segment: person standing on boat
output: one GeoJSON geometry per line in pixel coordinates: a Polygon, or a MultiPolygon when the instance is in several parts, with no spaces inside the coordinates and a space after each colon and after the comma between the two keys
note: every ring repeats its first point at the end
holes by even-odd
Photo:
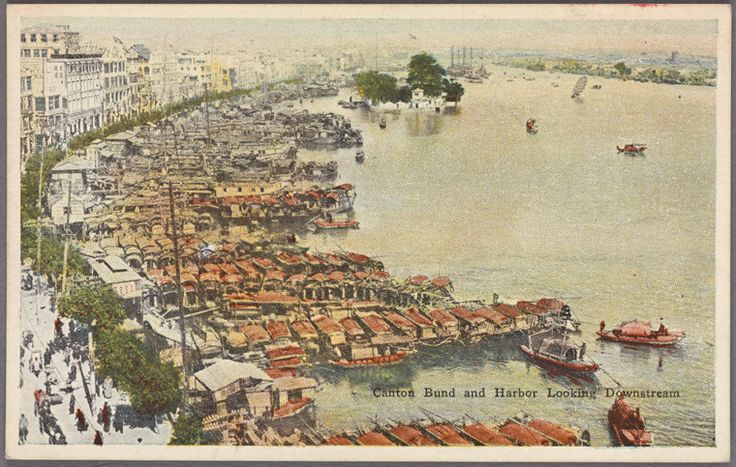
{"type": "Polygon", "coordinates": [[[578,359],[582,360],[585,354],[587,347],[587,345],[584,341],[580,347],[578,359]]]}
{"type": "Polygon", "coordinates": [[[663,318],[660,318],[660,324],[658,330],[658,335],[662,336],[667,335],[667,329],[663,322],[663,318]]]}
{"type": "Polygon", "coordinates": [[[599,325],[600,327],[600,331],[602,334],[606,326],[606,324],[604,320],[602,320],[599,325]]]}

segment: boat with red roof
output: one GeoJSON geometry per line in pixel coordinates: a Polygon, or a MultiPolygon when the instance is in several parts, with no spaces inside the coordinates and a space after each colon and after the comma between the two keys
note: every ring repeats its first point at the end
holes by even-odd
{"type": "Polygon", "coordinates": [[[600,328],[596,333],[600,339],[629,344],[656,346],[663,347],[672,346],[678,343],[685,335],[684,331],[678,330],[671,330],[666,327],[661,318],[659,327],[655,330],[653,330],[649,321],[639,321],[637,318],[632,320],[623,322],[617,327],[609,331],[605,330],[606,325],[605,321],[601,321],[600,328]]]}
{"type": "Polygon", "coordinates": [[[410,355],[413,352],[409,350],[398,350],[397,352],[381,355],[377,355],[361,358],[342,359],[336,360],[330,360],[329,363],[335,366],[346,368],[368,367],[375,366],[385,366],[395,364],[400,362],[410,355]]]}
{"type": "Polygon", "coordinates": [[[622,396],[615,400],[611,408],[608,412],[609,427],[613,435],[617,445],[642,447],[651,446],[653,439],[653,434],[645,429],[644,418],[641,416],[639,408],[634,409],[622,396]]]}
{"type": "Polygon", "coordinates": [[[599,366],[585,355],[586,347],[585,343],[578,345],[569,338],[568,333],[564,328],[556,327],[528,335],[528,346],[523,345],[519,347],[525,355],[537,363],[554,366],[555,368],[571,372],[584,373],[592,373],[598,370],[599,366]]]}
{"type": "Polygon", "coordinates": [[[354,219],[336,220],[327,218],[329,219],[315,219],[313,222],[316,228],[326,230],[344,229],[353,228],[358,228],[360,222],[354,219]]]}

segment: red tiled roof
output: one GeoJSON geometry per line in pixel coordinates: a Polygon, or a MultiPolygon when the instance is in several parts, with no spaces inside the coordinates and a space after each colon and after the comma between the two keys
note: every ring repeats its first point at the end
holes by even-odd
{"type": "Polygon", "coordinates": [[[344,266],[346,264],[344,260],[335,255],[329,254],[325,257],[325,258],[327,262],[328,263],[332,265],[340,267],[340,266],[344,266]]]}
{"type": "Polygon", "coordinates": [[[283,262],[290,265],[297,265],[301,264],[301,259],[298,257],[294,255],[290,254],[286,252],[282,252],[277,255],[278,259],[283,262]]]}
{"type": "Polygon", "coordinates": [[[341,271],[332,271],[327,277],[328,280],[336,282],[340,282],[344,280],[346,277],[345,273],[341,271]]]}
{"type": "Polygon", "coordinates": [[[200,269],[204,270],[209,273],[217,274],[219,275],[222,271],[218,264],[211,263],[201,264],[200,269]]]}
{"type": "Polygon", "coordinates": [[[361,280],[363,280],[367,278],[369,274],[363,271],[358,271],[353,274],[353,275],[356,279],[361,280]]]}
{"type": "Polygon", "coordinates": [[[266,258],[252,258],[252,263],[264,269],[270,269],[275,267],[274,263],[270,260],[266,258]]]}
{"type": "Polygon", "coordinates": [[[511,318],[515,318],[519,317],[522,313],[516,308],[510,305],[504,303],[500,303],[492,306],[493,309],[511,318]]]}
{"type": "Polygon", "coordinates": [[[384,318],[392,323],[401,329],[405,331],[415,331],[415,327],[409,320],[395,312],[389,312],[384,315],[384,318]]]}
{"type": "Polygon", "coordinates": [[[226,273],[229,274],[239,274],[240,272],[238,268],[235,265],[227,263],[224,263],[220,264],[220,268],[226,273]]]}
{"type": "Polygon", "coordinates": [[[349,252],[345,254],[345,257],[352,262],[356,264],[364,264],[370,261],[370,257],[361,254],[349,252]]]}
{"type": "Polygon", "coordinates": [[[270,362],[272,367],[281,368],[291,368],[300,366],[304,365],[304,361],[298,357],[289,357],[291,358],[274,360],[270,362]]]}
{"type": "Polygon", "coordinates": [[[383,281],[388,279],[389,277],[389,273],[385,271],[374,271],[368,276],[368,280],[383,281]]]}
{"type": "Polygon", "coordinates": [[[281,338],[290,337],[291,335],[286,324],[281,321],[269,321],[266,326],[268,332],[272,339],[276,339],[281,338]]]}
{"type": "Polygon", "coordinates": [[[182,284],[187,283],[196,283],[197,279],[195,275],[190,273],[182,273],[180,277],[181,281],[182,284]]]}
{"type": "Polygon", "coordinates": [[[388,325],[382,318],[377,315],[372,314],[361,318],[362,320],[371,331],[376,334],[382,334],[389,333],[392,331],[388,325]]]}
{"type": "Polygon", "coordinates": [[[509,317],[491,308],[487,307],[482,307],[474,311],[477,315],[497,325],[501,325],[509,321],[510,319],[509,317]]]}
{"type": "Polygon", "coordinates": [[[444,288],[452,284],[451,278],[443,276],[432,278],[431,283],[432,285],[438,288],[444,288]]]}
{"type": "Polygon", "coordinates": [[[280,270],[268,270],[265,276],[265,280],[275,280],[282,281],[286,279],[286,274],[284,271],[280,270]]]}
{"type": "Polygon", "coordinates": [[[431,327],[433,325],[432,321],[419,311],[413,308],[411,308],[405,311],[407,318],[416,324],[422,326],[427,326],[431,327]]]}
{"type": "Polygon", "coordinates": [[[380,433],[376,432],[369,432],[364,434],[357,438],[357,442],[361,445],[372,446],[395,446],[395,444],[389,440],[386,436],[380,433]]]}
{"type": "Polygon", "coordinates": [[[430,315],[433,320],[442,325],[453,323],[457,323],[457,321],[447,310],[439,309],[435,309],[430,312],[430,315]]]}
{"type": "Polygon", "coordinates": [[[344,328],[345,333],[353,337],[361,336],[365,334],[363,330],[357,322],[351,318],[347,317],[340,320],[340,325],[344,328]]]}
{"type": "Polygon", "coordinates": [[[280,347],[276,349],[272,349],[267,351],[267,355],[270,360],[280,359],[286,357],[299,357],[305,355],[305,352],[299,346],[293,345],[287,345],[289,346],[280,347]]]}
{"type": "Polygon", "coordinates": [[[537,306],[541,307],[547,311],[559,311],[565,306],[565,302],[559,299],[555,298],[543,298],[537,301],[537,306]]]}
{"type": "Polygon", "coordinates": [[[303,338],[314,337],[318,334],[317,333],[313,325],[309,321],[305,320],[298,320],[291,323],[292,328],[296,334],[303,338]]]}
{"type": "Polygon", "coordinates": [[[436,445],[436,444],[415,427],[408,425],[397,425],[390,429],[390,433],[409,446],[427,446],[436,445]]]}
{"type": "Polygon", "coordinates": [[[429,278],[425,275],[415,275],[417,276],[412,276],[408,278],[407,279],[407,283],[409,283],[415,285],[421,285],[426,282],[429,278]]]}
{"type": "Polygon", "coordinates": [[[309,280],[319,282],[324,282],[326,279],[327,281],[327,276],[325,274],[321,273],[316,273],[309,277],[309,280]]]}
{"type": "Polygon", "coordinates": [[[236,284],[242,282],[243,278],[240,274],[227,274],[221,278],[221,283],[236,284]]]}
{"type": "Polygon", "coordinates": [[[253,324],[249,324],[247,325],[242,325],[240,329],[250,343],[256,343],[260,342],[269,341],[269,337],[267,333],[262,326],[253,324]]]}
{"type": "Polygon", "coordinates": [[[199,278],[200,282],[214,281],[217,282],[219,281],[219,274],[216,274],[208,272],[204,272],[199,275],[199,278]]]}
{"type": "Polygon", "coordinates": [[[524,301],[517,301],[516,308],[527,314],[540,315],[546,314],[548,310],[534,304],[535,303],[524,301]]]}
{"type": "Polygon", "coordinates": [[[333,187],[332,190],[339,190],[348,191],[353,189],[353,185],[349,183],[343,183],[345,184],[338,185],[333,187]]]}
{"type": "Polygon", "coordinates": [[[461,306],[451,308],[450,312],[456,316],[473,325],[477,325],[483,322],[485,319],[477,315],[470,310],[461,306]]]}
{"type": "Polygon", "coordinates": [[[335,321],[328,317],[323,315],[316,315],[311,318],[311,321],[323,332],[327,334],[336,333],[342,333],[341,328],[335,321]]]}

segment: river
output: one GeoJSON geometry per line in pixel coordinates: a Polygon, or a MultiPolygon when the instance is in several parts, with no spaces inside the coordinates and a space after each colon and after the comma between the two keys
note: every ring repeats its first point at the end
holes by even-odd
{"type": "Polygon", "coordinates": [[[458,299],[491,299],[494,292],[507,301],[561,296],[584,322],[579,340],[587,341],[589,353],[603,368],[591,382],[551,374],[526,362],[518,350],[519,338],[504,337],[469,347],[454,345],[424,350],[395,367],[346,371],[317,366],[310,373],[325,381],[316,398],[318,423],[335,431],[369,425],[369,418],[405,420],[426,417],[424,408],[444,418],[502,419],[523,412],[591,430],[593,445],[610,445],[606,414],[613,400],[604,393],[618,382],[626,389],[679,391],[679,398],[634,398],[659,446],[710,446],[714,444],[715,172],[715,88],[665,85],[591,78],[580,100],[569,98],[577,76],[498,67],[483,84],[463,83],[466,92],[457,110],[439,114],[407,111],[387,117],[388,128],[379,129],[377,116],[364,109],[345,110],[336,105],[351,92],[303,103],[311,111],[330,111],[346,115],[364,133],[365,164],[355,164],[353,150],[326,152],[302,151],[303,156],[340,162],[339,181],[356,185],[355,213],[361,228],[349,232],[309,234],[304,241],[320,252],[342,248],[379,257],[394,277],[419,274],[451,276],[458,299]],[[594,332],[602,318],[611,326],[634,316],[656,323],[664,316],[668,327],[685,329],[688,337],[675,349],[632,348],[596,341],[594,332]],[[372,388],[414,388],[414,399],[375,398],[372,388]],[[496,387],[539,391],[533,398],[496,398],[493,392],[496,387]],[[646,156],[633,158],[617,153],[615,145],[647,143],[646,156]],[[597,389],[595,398],[547,397],[550,391],[597,389]],[[424,387],[458,390],[455,398],[424,398],[424,387]],[[463,390],[486,388],[486,398],[462,398],[463,390]],[[524,124],[529,117],[537,119],[539,134],[527,135],[524,124]]]}

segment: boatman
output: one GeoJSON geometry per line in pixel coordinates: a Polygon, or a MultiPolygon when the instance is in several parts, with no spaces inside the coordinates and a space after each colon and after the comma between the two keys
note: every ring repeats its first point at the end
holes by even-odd
{"type": "Polygon", "coordinates": [[[601,334],[604,331],[606,324],[604,320],[601,320],[600,325],[599,323],[600,329],[601,334]]]}
{"type": "Polygon", "coordinates": [[[658,335],[667,335],[667,329],[663,322],[663,318],[660,318],[660,324],[658,330],[658,335]]]}

